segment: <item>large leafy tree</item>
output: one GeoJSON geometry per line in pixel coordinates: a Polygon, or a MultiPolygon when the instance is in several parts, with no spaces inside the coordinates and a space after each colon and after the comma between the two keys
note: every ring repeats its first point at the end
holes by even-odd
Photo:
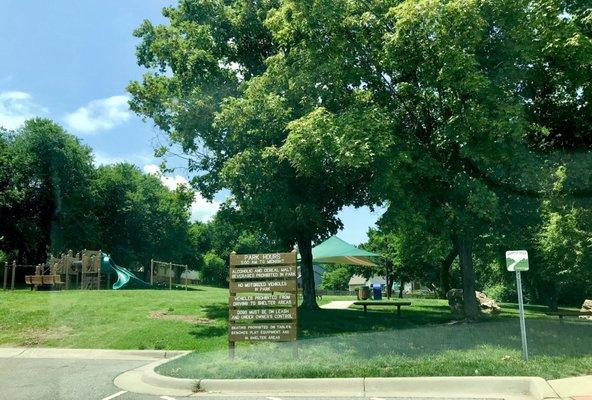
{"type": "MultiPolygon", "coordinates": [[[[309,130],[308,143],[328,143],[325,153],[312,152],[302,140],[291,154],[293,159],[316,160],[305,165],[321,166],[337,159],[354,167],[372,160],[380,166],[373,176],[375,185],[369,191],[393,204],[419,202],[431,203],[440,212],[453,240],[458,245],[465,297],[465,311],[472,319],[478,315],[472,254],[473,241],[480,227],[495,218],[496,198],[486,184],[469,173],[467,165],[475,159],[482,163],[503,158],[507,146],[521,134],[517,127],[497,116],[513,111],[513,104],[482,72],[475,58],[485,31],[485,23],[475,8],[458,2],[409,1],[385,7],[383,2],[374,2],[370,9],[344,1],[333,3],[318,1],[312,5],[287,0],[274,19],[285,46],[290,48],[291,64],[299,66],[292,73],[312,86],[328,87],[330,119],[337,122],[352,112],[356,121],[363,121],[357,129],[344,129],[335,122],[335,129],[309,130]],[[358,102],[344,102],[338,97],[349,90],[358,102]],[[337,18],[326,10],[338,11],[341,15],[337,18]],[[355,161],[346,157],[353,152],[355,161]],[[325,77],[325,70],[333,73],[325,77]]],[[[310,176],[321,173],[321,168],[305,168],[296,163],[300,170],[310,176]]]]}
{"type": "MultiPolygon", "coordinates": [[[[297,172],[290,154],[294,142],[305,141],[308,129],[318,129],[317,123],[333,124],[321,110],[316,110],[321,92],[309,81],[304,88],[291,78],[291,66],[284,56],[285,49],[278,51],[275,38],[265,22],[268,12],[280,5],[279,1],[254,2],[243,0],[226,2],[218,0],[203,1],[182,0],[177,7],[164,9],[164,14],[169,20],[169,25],[156,26],[146,21],[135,33],[142,41],[138,48],[138,63],[149,69],[142,82],[132,82],[128,88],[132,96],[131,106],[137,112],[152,119],[189,157],[189,168],[198,174],[194,181],[196,187],[210,198],[218,189],[229,188],[232,194],[232,200],[251,225],[286,244],[297,243],[302,257],[303,298],[305,307],[316,308],[311,242],[337,230],[341,225],[336,215],[343,205],[362,201],[361,181],[370,177],[369,169],[360,168],[347,170],[335,164],[328,165],[323,175],[306,175],[297,172]],[[287,140],[293,144],[284,149],[287,140]]],[[[360,123],[352,113],[347,120],[360,123]]]]}
{"type": "Polygon", "coordinates": [[[285,250],[286,244],[277,241],[265,234],[263,230],[254,229],[244,218],[240,211],[224,205],[208,223],[193,223],[190,231],[190,235],[194,250],[199,258],[202,269],[202,280],[207,283],[223,286],[228,285],[229,267],[229,257],[231,252],[235,251],[240,254],[275,252],[285,250]],[[222,259],[221,265],[217,259],[222,259]]]}
{"type": "Polygon", "coordinates": [[[4,250],[3,254],[6,258],[6,253],[11,249],[8,245],[7,236],[10,232],[14,222],[11,216],[12,211],[19,196],[12,183],[13,179],[13,169],[12,158],[10,154],[10,144],[12,140],[12,134],[9,132],[0,128],[0,214],[2,223],[0,223],[0,249],[4,250]]]}
{"type": "Polygon", "coordinates": [[[326,269],[323,275],[323,280],[321,285],[323,289],[330,290],[337,290],[341,291],[348,290],[348,284],[353,274],[352,273],[351,269],[346,266],[339,265],[334,268],[330,269],[326,269]]]}
{"type": "MultiPolygon", "coordinates": [[[[394,220],[397,229],[405,232],[423,219],[408,218],[414,215],[436,220],[437,225],[447,230],[453,249],[457,246],[463,278],[465,312],[470,319],[478,317],[473,260],[474,243],[492,232],[491,227],[501,218],[500,196],[512,195],[543,197],[551,182],[545,154],[534,154],[527,149],[539,141],[554,146],[565,140],[575,146],[585,145],[581,131],[588,125],[572,115],[589,110],[590,40],[589,12],[580,2],[542,1],[450,1],[356,2],[319,0],[312,2],[283,1],[281,8],[270,16],[270,23],[289,60],[291,79],[301,87],[318,89],[315,93],[336,120],[351,111],[352,104],[339,95],[350,89],[367,102],[356,115],[361,120],[370,115],[383,126],[383,134],[379,141],[371,130],[321,129],[308,131],[308,143],[301,141],[291,153],[300,172],[311,176],[322,173],[322,166],[331,161],[349,161],[346,156],[353,153],[358,156],[352,166],[361,164],[359,157],[381,161],[370,188],[404,216],[394,220]],[[561,119],[570,118],[570,125],[579,127],[568,134],[561,119]],[[311,143],[322,143],[328,151],[311,151],[311,143]],[[567,111],[551,116],[555,104],[567,111]],[[347,144],[361,150],[356,153],[347,144]]],[[[587,194],[585,190],[573,190],[571,194],[587,194]]],[[[432,236],[447,236],[443,231],[432,236]]]]}
{"type": "Polygon", "coordinates": [[[6,248],[16,251],[21,262],[37,262],[44,259],[49,252],[56,253],[69,248],[79,248],[92,239],[94,227],[92,221],[89,217],[91,208],[90,184],[93,174],[91,150],[52,121],[44,119],[31,119],[12,135],[4,136],[4,144],[0,145],[3,161],[2,172],[10,171],[10,177],[3,173],[2,181],[4,198],[0,201],[2,209],[2,234],[6,248]]]}
{"type": "MultiPolygon", "coordinates": [[[[140,64],[151,70],[142,81],[130,84],[133,109],[155,121],[190,157],[189,166],[200,172],[195,184],[208,195],[223,187],[230,188],[241,210],[278,237],[298,241],[305,265],[310,266],[310,240],[333,231],[340,225],[334,214],[343,205],[384,201],[408,218],[392,218],[393,229],[403,232],[434,215],[438,222],[418,229],[433,236],[433,243],[447,243],[441,256],[458,248],[467,317],[477,318],[479,310],[475,296],[474,244],[496,231],[491,227],[504,220],[504,195],[542,198],[552,183],[547,149],[587,148],[591,66],[590,12],[582,1],[544,0],[531,1],[453,0],[378,0],[363,2],[336,0],[256,2],[186,1],[164,11],[171,25],[157,27],[147,22],[136,32],[143,40],[137,51],[140,64]],[[258,40],[243,41],[245,31],[258,40]]],[[[308,267],[303,271],[306,305],[313,307],[311,275],[308,267]]],[[[583,185],[566,186],[571,195],[591,195],[582,177],[583,185]]]]}
{"type": "Polygon", "coordinates": [[[365,246],[372,251],[382,255],[382,262],[374,273],[384,274],[387,281],[387,293],[390,297],[390,287],[394,281],[398,281],[402,290],[405,282],[419,281],[428,286],[437,288],[440,297],[445,298],[446,293],[452,288],[451,279],[451,268],[458,255],[458,250],[451,241],[450,234],[445,228],[425,219],[417,213],[410,213],[407,217],[413,217],[413,224],[409,221],[401,221],[403,212],[390,208],[379,221],[377,229],[370,229],[368,233],[369,239],[365,246]]]}
{"type": "Polygon", "coordinates": [[[96,218],[97,234],[93,247],[109,252],[118,263],[135,268],[148,265],[151,258],[163,260],[174,260],[178,263],[194,261],[189,256],[191,249],[191,243],[189,235],[189,210],[193,197],[193,192],[182,185],[172,192],[155,176],[143,173],[136,167],[130,164],[124,163],[99,167],[92,185],[94,218],[96,218]]]}

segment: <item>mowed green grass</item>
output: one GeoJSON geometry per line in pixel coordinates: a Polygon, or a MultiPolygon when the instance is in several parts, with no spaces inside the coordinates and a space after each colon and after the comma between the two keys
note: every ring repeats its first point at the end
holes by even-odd
{"type": "MultiPolygon", "coordinates": [[[[483,375],[541,376],[548,379],[592,373],[592,322],[570,319],[560,324],[559,319],[545,316],[546,307],[527,306],[527,326],[531,360],[526,364],[521,358],[521,347],[516,304],[504,304],[502,314],[476,323],[457,323],[452,320],[446,301],[430,299],[409,299],[413,306],[403,308],[401,318],[390,308],[377,307],[364,314],[360,306],[344,310],[299,311],[299,359],[292,357],[293,343],[237,344],[235,360],[229,360],[227,347],[228,291],[223,289],[200,287],[196,290],[83,291],[35,292],[26,291],[0,292],[0,345],[68,347],[73,348],[150,349],[186,349],[196,351],[190,355],[161,366],[159,372],[173,376],[195,378],[332,377],[373,376],[483,375]]],[[[325,296],[320,303],[349,298],[325,296]]]]}
{"type": "Polygon", "coordinates": [[[227,307],[228,291],[223,289],[201,287],[196,290],[117,290],[85,291],[75,290],[55,292],[19,290],[12,292],[0,292],[0,346],[25,346],[122,349],[178,349],[187,350],[200,348],[206,351],[218,349],[227,343],[226,313],[219,311],[227,307]],[[180,316],[191,321],[191,317],[206,319],[198,323],[166,319],[172,316],[180,316]],[[164,317],[153,316],[166,313],[164,317]]]}

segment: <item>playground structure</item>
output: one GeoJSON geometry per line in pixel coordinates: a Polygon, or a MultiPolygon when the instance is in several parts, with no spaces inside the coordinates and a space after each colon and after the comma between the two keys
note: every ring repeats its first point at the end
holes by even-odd
{"type": "MultiPolygon", "coordinates": [[[[52,289],[84,289],[88,290],[101,289],[112,289],[155,288],[152,285],[138,278],[129,270],[114,263],[109,255],[101,251],[87,250],[74,254],[71,250],[59,257],[49,256],[47,263],[35,265],[17,265],[16,261],[11,264],[5,263],[3,289],[6,290],[8,286],[8,279],[10,275],[10,289],[15,290],[15,279],[17,268],[29,268],[35,274],[25,276],[25,283],[31,286],[31,290],[36,290],[40,287],[48,287],[52,289]]],[[[172,267],[180,264],[166,263],[172,267]]]]}
{"type": "MultiPolygon", "coordinates": [[[[154,286],[154,281],[162,283],[168,283],[169,290],[172,290],[173,280],[176,276],[174,269],[178,270],[183,268],[184,274],[185,290],[188,290],[189,272],[188,265],[184,264],[177,264],[170,262],[160,261],[151,259],[150,272],[150,284],[154,286]]],[[[179,274],[180,277],[183,274],[179,274]]]]}

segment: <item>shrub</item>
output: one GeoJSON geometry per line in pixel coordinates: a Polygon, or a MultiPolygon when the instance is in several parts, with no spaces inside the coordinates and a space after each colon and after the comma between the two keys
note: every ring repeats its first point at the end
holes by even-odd
{"type": "Polygon", "coordinates": [[[513,303],[517,302],[517,293],[515,288],[513,287],[500,284],[495,284],[490,286],[489,286],[484,289],[484,293],[489,297],[499,302],[513,302],[513,303]]]}

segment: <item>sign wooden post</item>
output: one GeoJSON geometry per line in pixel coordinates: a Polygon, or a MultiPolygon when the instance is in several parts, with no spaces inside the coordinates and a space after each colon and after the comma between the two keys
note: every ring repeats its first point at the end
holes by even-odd
{"type": "Polygon", "coordinates": [[[287,253],[247,254],[239,255],[232,251],[230,258],[229,285],[229,357],[234,358],[237,341],[273,341],[277,342],[294,341],[294,357],[298,356],[297,337],[297,313],[298,299],[296,251],[287,253]]]}

